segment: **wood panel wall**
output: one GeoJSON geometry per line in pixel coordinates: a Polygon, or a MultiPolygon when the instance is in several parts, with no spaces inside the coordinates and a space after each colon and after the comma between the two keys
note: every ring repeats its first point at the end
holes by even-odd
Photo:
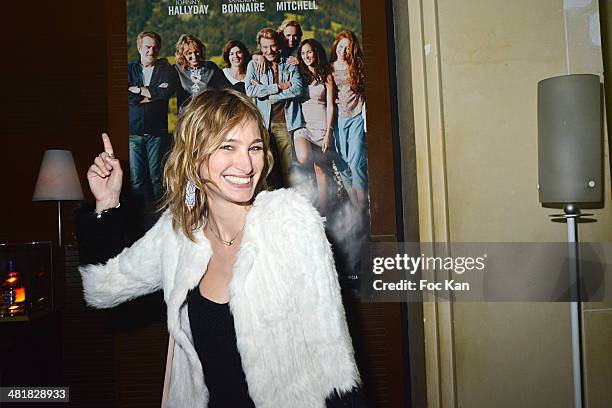
{"type": "MultiPolygon", "coordinates": [[[[6,2],[2,4],[4,21],[0,26],[0,41],[4,55],[1,77],[3,94],[1,98],[0,118],[2,138],[0,213],[0,240],[25,240],[40,239],[57,241],[57,219],[55,202],[31,202],[32,195],[43,153],[47,149],[67,149],[72,150],[82,183],[87,167],[100,149],[96,140],[101,129],[107,128],[108,119],[106,15],[104,2],[61,1],[28,3],[27,10],[22,2],[6,2]]],[[[74,203],[64,203],[64,243],[73,243],[71,213],[74,203]]]]}
{"type": "MultiPolygon", "coordinates": [[[[46,1],[29,4],[27,11],[20,2],[3,3],[3,23],[0,27],[0,42],[5,53],[1,77],[3,94],[0,111],[2,139],[0,222],[0,241],[57,240],[57,216],[55,203],[30,201],[43,154],[46,149],[67,149],[72,151],[86,198],[91,200],[85,177],[86,170],[101,148],[100,131],[110,131],[117,156],[127,164],[128,145],[127,128],[127,97],[123,92],[126,81],[125,6],[123,1],[86,2],[77,0],[59,2],[46,1]]],[[[60,265],[55,271],[60,286],[58,295],[60,312],[52,332],[38,331],[39,336],[61,336],[62,367],[59,374],[43,379],[49,383],[70,386],[72,403],[80,407],[143,406],[158,406],[161,396],[167,340],[164,305],[160,296],[148,297],[111,312],[88,309],[83,302],[81,280],[76,268],[77,256],[74,247],[72,211],[76,203],[63,203],[63,243],[68,248],[54,249],[60,265]]]]}
{"type": "MultiPolygon", "coordinates": [[[[394,141],[392,112],[395,101],[391,92],[394,67],[390,65],[388,14],[388,1],[361,0],[362,29],[363,35],[362,43],[366,67],[367,139],[372,242],[394,242],[402,238],[401,208],[396,207],[398,197],[401,197],[401,184],[396,175],[396,170],[400,165],[393,153],[398,147],[394,141]]],[[[408,358],[404,330],[402,305],[397,303],[361,303],[357,305],[358,322],[358,345],[356,352],[358,356],[370,406],[384,408],[408,407],[410,403],[407,367],[406,362],[408,358]]]]}

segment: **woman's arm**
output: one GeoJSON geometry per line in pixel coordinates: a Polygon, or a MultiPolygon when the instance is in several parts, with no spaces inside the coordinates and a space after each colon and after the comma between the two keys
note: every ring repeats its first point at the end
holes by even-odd
{"type": "Polygon", "coordinates": [[[96,200],[95,212],[84,206],[77,214],[77,238],[81,255],[80,263],[84,265],[79,268],[82,276],[85,301],[91,306],[99,308],[113,307],[123,302],[152,292],[161,288],[162,277],[160,252],[164,225],[168,223],[164,216],[139,240],[129,248],[123,249],[126,243],[126,205],[122,209],[119,202],[122,184],[122,170],[119,161],[115,158],[109,135],[103,134],[104,151],[97,156],[87,173],[87,177],[90,188],[96,200]]]}
{"type": "MultiPolygon", "coordinates": [[[[111,308],[129,300],[160,290],[162,283],[161,252],[162,237],[167,223],[164,216],[140,239],[130,247],[122,249],[125,244],[125,224],[120,213],[115,214],[103,214],[107,219],[96,225],[89,224],[87,231],[80,230],[78,238],[79,248],[84,256],[81,260],[82,266],[78,267],[82,276],[84,297],[87,304],[96,308],[111,308]],[[88,260],[97,261],[90,264],[85,264],[88,260]]],[[[87,225],[81,223],[81,228],[87,225]]]]}
{"type": "Polygon", "coordinates": [[[127,231],[125,227],[129,217],[126,216],[126,206],[124,202],[123,207],[110,210],[105,214],[98,218],[92,204],[82,204],[75,211],[75,229],[79,253],[79,262],[80,266],[103,263],[116,256],[128,245],[127,231]]]}
{"type": "Polygon", "coordinates": [[[325,152],[333,145],[333,123],[335,111],[335,85],[333,77],[330,73],[327,78],[326,85],[326,115],[327,125],[326,132],[323,143],[322,147],[322,151],[325,152]]]}
{"type": "Polygon", "coordinates": [[[252,55],[252,60],[256,61],[257,67],[257,72],[261,75],[265,74],[267,69],[267,66],[265,58],[263,56],[260,51],[258,51],[252,55]]]}

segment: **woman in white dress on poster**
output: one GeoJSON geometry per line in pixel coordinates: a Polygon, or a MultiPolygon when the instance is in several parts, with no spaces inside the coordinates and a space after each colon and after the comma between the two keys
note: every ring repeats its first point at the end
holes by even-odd
{"type": "Polygon", "coordinates": [[[328,152],[333,149],[334,90],[334,83],[324,49],[318,41],[311,39],[307,39],[302,42],[298,50],[298,59],[300,63],[300,70],[304,79],[304,83],[308,85],[308,90],[302,105],[302,112],[305,122],[305,127],[296,131],[294,135],[294,142],[297,160],[302,166],[313,166],[317,184],[318,198],[318,205],[321,215],[326,216],[328,201],[328,169],[330,165],[328,152]]]}

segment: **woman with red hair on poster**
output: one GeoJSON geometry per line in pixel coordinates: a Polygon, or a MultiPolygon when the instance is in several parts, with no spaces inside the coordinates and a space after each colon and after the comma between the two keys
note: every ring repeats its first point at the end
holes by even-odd
{"type": "Polygon", "coordinates": [[[332,74],[337,90],[337,96],[336,100],[338,111],[334,129],[336,149],[342,160],[339,164],[339,170],[345,187],[352,203],[359,208],[365,208],[367,204],[367,197],[366,192],[368,183],[367,174],[367,156],[365,140],[365,122],[363,117],[365,112],[364,91],[365,79],[363,54],[356,36],[352,31],[347,30],[339,33],[336,37],[331,50],[330,60],[332,68],[332,74]]]}

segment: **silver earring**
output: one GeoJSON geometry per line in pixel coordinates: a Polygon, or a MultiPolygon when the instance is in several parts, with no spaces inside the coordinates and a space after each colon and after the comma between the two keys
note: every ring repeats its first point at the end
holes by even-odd
{"type": "Polygon", "coordinates": [[[189,210],[190,211],[195,207],[196,201],[196,186],[194,182],[190,180],[188,180],[186,184],[185,191],[185,204],[189,210]]]}

